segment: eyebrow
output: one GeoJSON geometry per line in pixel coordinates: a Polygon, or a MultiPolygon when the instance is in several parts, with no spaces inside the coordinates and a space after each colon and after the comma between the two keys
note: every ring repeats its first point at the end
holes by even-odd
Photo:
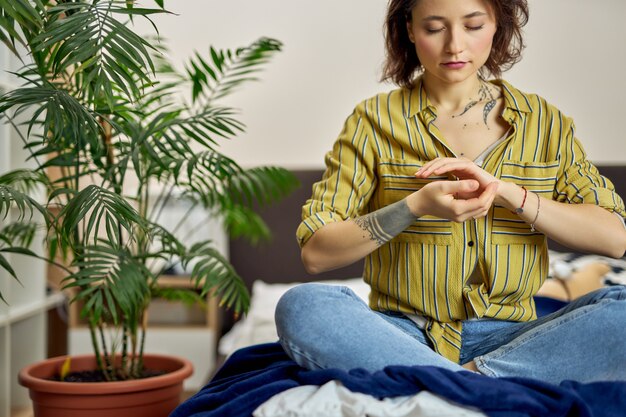
{"type": "MultiPolygon", "coordinates": [[[[430,15],[421,20],[424,21],[437,21],[446,20],[446,18],[442,16],[430,15]]],[[[488,13],[477,11],[471,13],[464,16],[462,18],[467,19],[480,16],[486,16],[487,14],[488,13]]]]}

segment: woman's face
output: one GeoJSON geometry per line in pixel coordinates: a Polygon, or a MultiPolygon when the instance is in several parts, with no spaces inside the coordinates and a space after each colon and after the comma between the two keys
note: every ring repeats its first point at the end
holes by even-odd
{"type": "Polygon", "coordinates": [[[446,83],[454,83],[463,81],[476,74],[488,59],[496,29],[495,17],[490,3],[486,0],[419,0],[411,13],[411,18],[407,25],[410,39],[415,45],[417,55],[427,74],[433,76],[446,83]]]}

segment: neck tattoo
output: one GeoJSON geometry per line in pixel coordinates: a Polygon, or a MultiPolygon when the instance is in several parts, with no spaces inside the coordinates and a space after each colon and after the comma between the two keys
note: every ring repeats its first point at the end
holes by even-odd
{"type": "MultiPolygon", "coordinates": [[[[468,112],[471,108],[480,103],[485,103],[483,109],[483,120],[488,129],[490,129],[487,122],[489,114],[496,104],[497,98],[494,97],[491,90],[486,82],[481,80],[477,99],[470,99],[470,102],[466,105],[464,109],[461,113],[456,115],[452,115],[452,118],[457,118],[462,116],[468,112]]],[[[467,126],[466,124],[462,127],[464,128],[467,126]]]]}

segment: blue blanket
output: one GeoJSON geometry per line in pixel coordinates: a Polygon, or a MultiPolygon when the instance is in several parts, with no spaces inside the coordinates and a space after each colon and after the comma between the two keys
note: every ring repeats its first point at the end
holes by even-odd
{"type": "MultiPolygon", "coordinates": [[[[335,369],[308,371],[289,359],[278,343],[270,343],[241,349],[233,354],[215,376],[211,382],[177,408],[169,417],[212,417],[216,416],[249,417],[258,406],[276,394],[301,385],[322,385],[332,380],[337,380],[352,391],[371,395],[377,398],[411,395],[426,390],[459,404],[476,408],[493,417],[560,416],[600,417],[626,416],[626,382],[600,382],[583,384],[572,381],[564,381],[558,386],[531,379],[521,378],[494,378],[469,372],[455,372],[435,367],[421,366],[390,366],[373,374],[361,369],[346,371],[335,369]]],[[[552,309],[546,308],[542,315],[552,309]]]]}

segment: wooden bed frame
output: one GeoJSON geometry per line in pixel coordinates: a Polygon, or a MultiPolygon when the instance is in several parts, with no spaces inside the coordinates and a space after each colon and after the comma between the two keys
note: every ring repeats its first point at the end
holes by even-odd
{"type": "MultiPolygon", "coordinates": [[[[344,268],[316,275],[310,275],[305,271],[300,259],[300,250],[295,237],[295,232],[301,220],[301,207],[310,196],[313,184],[322,178],[323,169],[293,171],[300,181],[301,185],[298,189],[285,199],[278,203],[259,210],[260,214],[271,230],[273,235],[271,242],[253,246],[240,239],[230,241],[229,246],[230,260],[250,290],[253,282],[258,279],[271,283],[307,282],[315,280],[344,279],[362,276],[363,266],[361,261],[344,268]]],[[[626,197],[626,165],[598,165],[600,172],[614,183],[616,189],[621,196],[626,197]]],[[[234,319],[231,312],[221,312],[221,335],[231,328],[234,323],[234,319]]],[[[549,245],[552,250],[572,251],[550,240],[549,245]]]]}

